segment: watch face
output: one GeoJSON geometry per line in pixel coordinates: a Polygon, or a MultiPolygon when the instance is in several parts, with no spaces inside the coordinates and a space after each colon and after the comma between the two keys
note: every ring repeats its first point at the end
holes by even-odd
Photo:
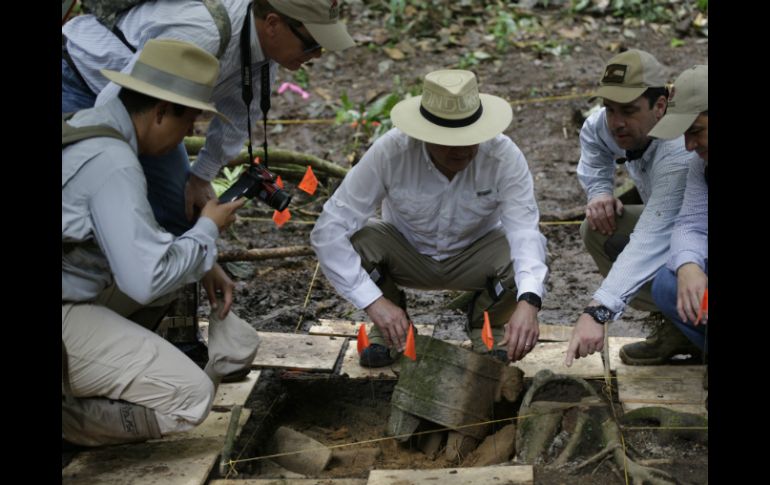
{"type": "Polygon", "coordinates": [[[595,307],[590,307],[586,309],[588,314],[592,316],[597,322],[603,324],[610,320],[612,316],[611,310],[603,306],[597,306],[595,307]]]}

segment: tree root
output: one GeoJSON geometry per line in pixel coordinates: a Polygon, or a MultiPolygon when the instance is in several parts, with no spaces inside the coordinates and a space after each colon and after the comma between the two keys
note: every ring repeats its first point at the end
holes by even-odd
{"type": "Polygon", "coordinates": [[[706,444],[708,443],[708,431],[707,433],[708,420],[701,416],[694,414],[674,411],[668,408],[660,407],[646,407],[634,410],[625,414],[621,420],[623,424],[639,421],[652,421],[662,428],[659,435],[660,443],[667,444],[673,441],[675,437],[678,437],[706,444]]]}

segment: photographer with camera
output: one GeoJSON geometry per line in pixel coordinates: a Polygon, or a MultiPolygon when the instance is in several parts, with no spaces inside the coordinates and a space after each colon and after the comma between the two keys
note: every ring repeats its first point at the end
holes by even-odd
{"type": "Polygon", "coordinates": [[[170,343],[154,332],[179,287],[200,280],[209,290],[227,292],[228,278],[216,263],[216,238],[235,218],[234,211],[243,205],[245,198],[222,204],[210,199],[192,228],[176,238],[157,224],[147,199],[145,178],[138,156],[145,155],[161,156],[171,150],[191,131],[196,118],[203,110],[220,115],[209,99],[220,70],[216,57],[185,41],[148,40],[129,74],[104,69],[101,74],[121,87],[118,97],[98,107],[79,111],[62,125],[62,438],[79,445],[92,446],[142,441],[193,428],[207,418],[217,386],[223,376],[251,367],[259,341],[255,329],[231,313],[227,301],[211,314],[208,363],[203,371],[170,343]]]}
{"type": "Polygon", "coordinates": [[[425,75],[422,94],[399,102],[390,113],[395,127],[376,141],[349,173],[326,205],[310,237],[324,273],[340,294],[367,313],[375,325],[370,335],[371,345],[360,354],[361,366],[380,367],[393,363],[393,352],[404,349],[409,324],[404,293],[397,285],[421,289],[473,290],[474,296],[468,311],[468,325],[475,352],[488,352],[480,337],[484,311],[488,311],[497,341],[506,348],[491,352],[499,360],[519,360],[532,350],[540,334],[537,319],[547,274],[545,237],[539,232],[539,212],[534,196],[532,178],[524,155],[508,136],[501,134],[511,124],[512,108],[503,98],[479,93],[475,74],[464,70],[438,70],[425,75]],[[382,220],[370,219],[381,204],[382,220]]]}

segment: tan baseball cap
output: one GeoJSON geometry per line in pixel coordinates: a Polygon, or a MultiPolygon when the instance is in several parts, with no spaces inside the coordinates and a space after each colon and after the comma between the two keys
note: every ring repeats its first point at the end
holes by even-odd
{"type": "Polygon", "coordinates": [[[448,146],[467,146],[474,145],[493,138],[504,131],[509,125],[512,119],[512,110],[510,104],[500,97],[479,93],[475,73],[465,70],[438,70],[427,74],[424,79],[422,95],[409,98],[398,103],[391,111],[391,120],[394,125],[409,136],[426,142],[448,146]]]}
{"type": "Polygon", "coordinates": [[[644,93],[650,87],[665,87],[666,81],[663,68],[656,58],[647,52],[635,49],[630,49],[611,58],[606,66],[600,82],[600,87],[595,95],[599,97],[619,103],[628,103],[633,101],[644,93]]]}
{"type": "Polygon", "coordinates": [[[269,4],[279,12],[302,23],[321,46],[330,51],[337,51],[352,47],[355,43],[347,31],[345,24],[339,21],[340,8],[341,0],[268,0],[269,4]]]}
{"type": "Polygon", "coordinates": [[[225,116],[218,112],[210,100],[219,72],[219,62],[213,55],[191,43],[169,39],[151,39],[146,42],[129,74],[103,69],[99,71],[108,79],[123,87],[155,98],[193,108],[212,112],[227,120],[225,116]]]}
{"type": "Polygon", "coordinates": [[[672,96],[669,101],[666,113],[658,122],[650,132],[648,136],[666,139],[672,139],[684,134],[701,113],[708,110],[708,65],[696,65],[680,74],[674,84],[672,96]]]}

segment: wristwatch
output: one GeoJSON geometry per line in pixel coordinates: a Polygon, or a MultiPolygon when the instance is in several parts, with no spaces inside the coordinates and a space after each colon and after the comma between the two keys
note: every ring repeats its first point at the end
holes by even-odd
{"type": "Polygon", "coordinates": [[[519,296],[518,301],[524,301],[536,307],[537,307],[539,311],[542,307],[542,301],[539,296],[532,292],[526,292],[519,296]]]}
{"type": "Polygon", "coordinates": [[[590,315],[596,322],[600,324],[604,324],[612,318],[614,313],[608,308],[602,305],[595,306],[589,306],[584,309],[584,313],[590,315]]]}

